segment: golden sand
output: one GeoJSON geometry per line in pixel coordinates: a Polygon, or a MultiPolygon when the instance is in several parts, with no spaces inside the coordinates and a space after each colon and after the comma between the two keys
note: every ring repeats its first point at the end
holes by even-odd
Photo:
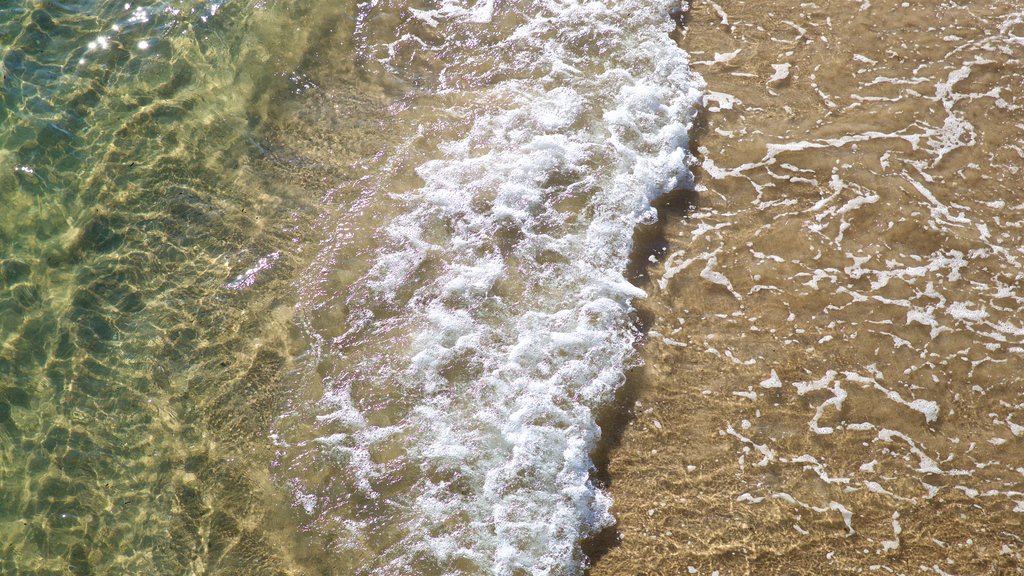
{"type": "Polygon", "coordinates": [[[591,575],[662,574],[1020,574],[1024,541],[1024,412],[1022,283],[1024,200],[1019,186],[1024,125],[1024,19],[1020,3],[842,2],[739,2],[694,2],[678,39],[708,83],[703,130],[694,139],[701,155],[696,206],[686,214],[663,215],[664,240],[646,274],[643,316],[653,318],[643,350],[646,364],[627,392],[633,418],[610,453],[609,472],[618,532],[596,558],[591,575]]]}

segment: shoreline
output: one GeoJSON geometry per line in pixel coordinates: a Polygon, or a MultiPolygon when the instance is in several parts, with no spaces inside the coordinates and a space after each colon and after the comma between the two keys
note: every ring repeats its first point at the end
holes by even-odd
{"type": "Polygon", "coordinates": [[[665,251],[639,284],[650,296],[636,304],[639,316],[651,319],[641,354],[645,365],[630,377],[625,427],[612,431],[606,468],[617,524],[592,550],[590,574],[745,574],[900,573],[940,567],[952,573],[1011,573],[1022,564],[1014,490],[1024,458],[1013,422],[1021,338],[1007,331],[1024,303],[1012,280],[1020,237],[1012,204],[1013,147],[1022,130],[1002,120],[1023,102],[1009,87],[1022,76],[1020,61],[1008,56],[1015,41],[1013,8],[1006,2],[979,10],[873,5],[771,3],[757,8],[732,2],[694,5],[678,40],[709,85],[702,118],[709,128],[691,141],[700,151],[697,209],[664,219],[665,251]],[[949,31],[938,39],[929,29],[949,31]]]}

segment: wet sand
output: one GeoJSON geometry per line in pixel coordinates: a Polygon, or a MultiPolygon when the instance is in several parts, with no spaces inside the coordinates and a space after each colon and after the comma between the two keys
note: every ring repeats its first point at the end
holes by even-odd
{"type": "Polygon", "coordinates": [[[695,138],[700,155],[696,209],[663,216],[664,245],[659,247],[645,276],[641,316],[652,319],[643,351],[645,366],[628,391],[632,420],[610,454],[608,470],[619,534],[598,555],[590,574],[1020,574],[1024,541],[1024,389],[1022,385],[1024,200],[1019,191],[1024,123],[1024,20],[1020,4],[997,1],[986,5],[883,2],[707,2],[695,1],[677,38],[708,83],[703,129],[695,138]]]}

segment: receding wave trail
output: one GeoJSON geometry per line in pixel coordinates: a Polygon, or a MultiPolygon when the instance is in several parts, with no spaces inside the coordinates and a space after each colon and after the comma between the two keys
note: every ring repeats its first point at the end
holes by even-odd
{"type": "Polygon", "coordinates": [[[284,417],[279,431],[280,468],[314,528],[332,540],[343,569],[359,574],[581,574],[586,564],[580,541],[611,524],[610,499],[591,481],[591,453],[600,435],[594,412],[611,401],[633,357],[632,300],[644,294],[624,278],[635,226],[656,219],[652,199],[691,180],[687,133],[703,86],[670,36],[669,2],[628,0],[602,3],[545,1],[446,3],[432,9],[400,10],[377,4],[360,9],[359,55],[415,85],[415,103],[392,106],[399,122],[418,126],[410,140],[394,148],[389,170],[364,178],[366,211],[389,217],[365,271],[339,293],[334,281],[347,240],[329,243],[306,277],[304,313],[339,318],[335,327],[310,329],[314,347],[306,377],[322,382],[322,398],[284,417]],[[372,34],[373,20],[388,10],[403,14],[387,42],[372,34]],[[433,72],[432,81],[408,72],[414,64],[433,72]],[[401,171],[415,165],[414,186],[401,171]]]}

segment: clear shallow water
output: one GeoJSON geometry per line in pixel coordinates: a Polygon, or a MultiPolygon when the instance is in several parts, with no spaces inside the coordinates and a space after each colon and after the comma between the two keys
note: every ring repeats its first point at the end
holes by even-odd
{"type": "Polygon", "coordinates": [[[287,323],[295,297],[291,284],[313,213],[306,210],[320,186],[272,139],[303,87],[301,64],[339,12],[307,4],[168,2],[132,3],[93,2],[61,3],[7,2],[0,9],[0,42],[4,77],[0,100],[0,435],[0,572],[7,574],[100,574],[275,573],[289,569],[303,554],[301,545],[291,545],[287,503],[275,504],[275,491],[266,481],[265,433],[286,397],[279,387],[288,362],[287,323]]]}
{"type": "Polygon", "coordinates": [[[88,3],[38,6],[26,3],[3,8],[4,78],[0,164],[1,339],[0,525],[4,573],[329,574],[577,574],[587,565],[580,542],[611,524],[607,497],[591,479],[598,414],[609,406],[632,360],[636,330],[630,301],[641,293],[623,279],[636,223],[652,220],[651,199],[688,181],[687,131],[700,86],[669,37],[668,5],[624,1],[610,5],[539,2],[408,7],[400,4],[176,2],[135,5],[88,3]]]}

